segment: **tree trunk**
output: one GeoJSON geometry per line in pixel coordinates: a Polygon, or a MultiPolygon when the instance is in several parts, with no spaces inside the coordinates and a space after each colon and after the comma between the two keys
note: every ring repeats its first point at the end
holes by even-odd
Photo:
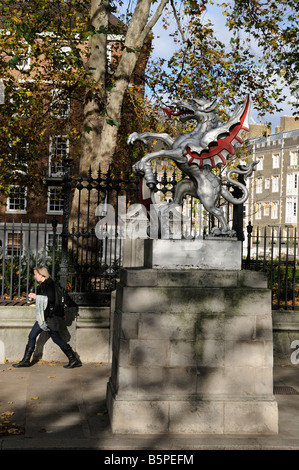
{"type": "MultiPolygon", "coordinates": [[[[110,92],[106,108],[107,116],[120,124],[121,118],[122,105],[142,47],[155,24],[161,16],[164,8],[169,0],[161,0],[149,22],[150,9],[153,2],[152,0],[138,0],[130,23],[127,30],[122,55],[114,76],[114,86],[110,92]]],[[[98,169],[100,165],[103,172],[107,170],[112,162],[117,143],[118,127],[110,124],[105,117],[96,122],[97,126],[93,131],[93,140],[91,135],[90,144],[91,148],[85,148],[89,155],[83,157],[84,161],[88,160],[94,169],[98,169]]],[[[91,61],[91,66],[97,69],[100,64],[95,56],[95,60],[91,61]]]]}
{"type": "Polygon", "coordinates": [[[90,75],[94,84],[93,89],[87,90],[85,98],[84,115],[82,134],[82,150],[80,160],[80,174],[86,174],[90,165],[93,165],[101,139],[101,134],[103,123],[103,118],[100,114],[104,111],[106,104],[106,91],[105,87],[107,63],[106,61],[107,39],[107,35],[104,31],[108,31],[109,15],[109,0],[92,0],[91,5],[91,23],[96,33],[90,38],[89,47],[89,56],[87,66],[87,71],[90,75]]]}
{"type": "MultiPolygon", "coordinates": [[[[84,114],[84,123],[82,135],[82,154],[80,158],[80,174],[86,175],[91,166],[93,176],[97,176],[97,171],[101,168],[102,175],[106,173],[112,161],[117,144],[118,126],[110,124],[111,120],[116,121],[120,124],[121,120],[122,105],[129,85],[141,50],[152,28],[160,17],[166,4],[170,0],[161,0],[149,22],[150,8],[153,2],[152,0],[138,0],[132,18],[125,35],[124,48],[118,65],[113,78],[113,87],[108,93],[105,87],[106,82],[107,64],[106,56],[107,46],[107,35],[103,32],[108,30],[109,10],[110,0],[92,0],[91,13],[91,21],[96,33],[90,40],[90,54],[88,66],[95,85],[94,89],[87,92],[84,114]]],[[[79,191],[76,190],[73,197],[70,221],[70,228],[80,212],[80,225],[85,221],[86,227],[87,201],[88,191],[84,190],[81,194],[80,208],[78,207],[79,191]]]]}
{"type": "MultiPolygon", "coordinates": [[[[90,75],[93,82],[93,88],[86,90],[82,131],[82,143],[79,167],[79,174],[86,177],[90,167],[97,172],[100,163],[97,160],[97,152],[102,138],[103,118],[102,114],[106,106],[106,91],[105,87],[107,68],[107,33],[109,24],[110,4],[110,0],[91,0],[90,22],[96,33],[90,37],[89,46],[89,55],[86,67],[87,71],[90,75]]],[[[73,192],[69,225],[71,231],[73,227],[78,232],[80,233],[82,225],[87,226],[88,222],[87,218],[89,198],[94,199],[95,191],[89,193],[86,189],[81,192],[77,189],[73,192]]]]}

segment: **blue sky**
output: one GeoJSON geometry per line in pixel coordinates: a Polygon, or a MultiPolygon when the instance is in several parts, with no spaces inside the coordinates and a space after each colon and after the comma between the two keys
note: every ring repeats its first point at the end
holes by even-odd
{"type": "MultiPolygon", "coordinates": [[[[155,36],[154,43],[153,41],[154,49],[153,54],[157,57],[162,57],[166,59],[171,57],[176,47],[172,39],[169,35],[170,31],[177,28],[175,21],[171,24],[169,29],[165,30],[162,26],[162,21],[160,20],[155,27],[153,31],[155,36]]],[[[272,126],[272,133],[276,132],[274,127],[280,125],[280,117],[284,115],[291,115],[294,111],[292,107],[287,101],[294,100],[291,96],[288,89],[286,89],[285,93],[288,97],[285,102],[280,104],[280,107],[283,108],[282,112],[278,114],[267,114],[263,117],[259,117],[256,111],[252,108],[251,111],[251,122],[263,123],[267,122],[271,122],[272,126]]],[[[225,18],[222,14],[220,9],[215,5],[209,5],[207,10],[204,15],[204,18],[211,20],[215,27],[216,34],[222,42],[225,42],[225,37],[227,42],[229,45],[229,33],[225,26],[225,18]]],[[[123,6],[130,4],[130,5],[134,4],[134,0],[126,0],[123,6]]]]}
{"type": "MultiPolygon", "coordinates": [[[[285,93],[288,97],[285,102],[280,104],[280,107],[283,108],[282,112],[276,115],[268,114],[260,118],[257,113],[253,108],[251,111],[251,117],[252,121],[264,123],[265,122],[271,122],[272,126],[272,132],[275,133],[275,126],[280,125],[280,117],[284,115],[291,115],[294,111],[291,105],[287,101],[294,101],[294,98],[291,96],[288,88],[285,88],[285,93]]],[[[225,26],[225,21],[222,19],[224,18],[217,6],[213,6],[209,5],[207,15],[210,19],[215,25],[219,35],[219,40],[220,38],[223,42],[223,38],[227,37],[229,42],[229,33],[225,26]]],[[[251,44],[254,50],[255,48],[253,41],[251,44]]],[[[258,48],[256,48],[256,54],[258,54],[258,48]]]]}

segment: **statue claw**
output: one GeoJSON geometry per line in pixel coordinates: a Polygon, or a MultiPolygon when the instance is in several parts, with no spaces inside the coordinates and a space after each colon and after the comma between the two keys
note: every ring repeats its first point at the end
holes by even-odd
{"type": "Polygon", "coordinates": [[[210,235],[214,237],[224,237],[231,238],[236,236],[236,234],[235,230],[224,230],[217,227],[214,227],[211,231],[210,235]]]}
{"type": "Polygon", "coordinates": [[[144,175],[145,171],[143,163],[140,161],[139,161],[135,163],[132,168],[134,173],[137,174],[139,174],[144,175]]]}
{"type": "Polygon", "coordinates": [[[147,139],[142,137],[141,136],[141,135],[136,132],[130,134],[127,140],[127,143],[128,145],[133,144],[138,140],[142,142],[147,145],[147,139]]]}
{"type": "Polygon", "coordinates": [[[127,140],[127,144],[129,145],[134,143],[137,139],[138,141],[139,134],[137,132],[133,132],[135,133],[130,134],[127,140]]]}

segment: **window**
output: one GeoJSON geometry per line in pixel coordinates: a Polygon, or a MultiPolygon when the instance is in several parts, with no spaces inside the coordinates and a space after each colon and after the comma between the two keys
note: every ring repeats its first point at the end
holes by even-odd
{"type": "MultiPolygon", "coordinates": [[[[47,236],[47,248],[49,252],[52,252],[53,247],[54,235],[53,233],[48,233],[47,236]]],[[[60,233],[56,233],[56,248],[57,250],[61,250],[62,246],[62,238],[60,233]]]]}
{"type": "Polygon", "coordinates": [[[54,138],[50,138],[50,147],[49,151],[50,155],[49,168],[49,176],[61,176],[63,172],[63,159],[67,157],[69,152],[69,142],[66,136],[55,136],[54,138]]]}
{"type": "Polygon", "coordinates": [[[289,173],[288,175],[287,173],[286,186],[287,192],[293,192],[297,193],[298,187],[298,174],[296,173],[289,173]]]}
{"type": "Polygon", "coordinates": [[[266,178],[265,181],[265,189],[270,189],[270,178],[266,178]]]}
{"type": "Polygon", "coordinates": [[[65,119],[69,117],[70,111],[70,101],[68,97],[63,94],[63,90],[55,89],[50,93],[52,93],[51,110],[51,115],[61,119],[65,119]]]}
{"type": "Polygon", "coordinates": [[[53,213],[62,213],[63,209],[63,203],[62,188],[60,187],[49,187],[48,190],[48,202],[47,211],[53,213]]]}
{"type": "Polygon", "coordinates": [[[15,50],[15,54],[13,58],[12,59],[13,63],[18,70],[21,71],[28,71],[30,68],[30,57],[31,47],[27,44],[28,45],[24,44],[20,46],[18,50],[15,50]]]}
{"type": "Polygon", "coordinates": [[[290,154],[290,166],[297,166],[298,162],[298,152],[291,151],[290,154]]]}
{"type": "Polygon", "coordinates": [[[297,197],[287,197],[286,200],[286,223],[296,223],[297,221],[297,197]]]}
{"type": "Polygon", "coordinates": [[[257,178],[257,182],[256,193],[262,193],[263,187],[263,178],[259,177],[261,178],[257,178]]]}
{"type": "Polygon", "coordinates": [[[30,108],[31,108],[30,104],[31,98],[30,87],[25,86],[21,87],[17,87],[11,91],[9,97],[9,101],[11,105],[12,117],[30,117],[30,108]]]}
{"type": "Polygon", "coordinates": [[[6,247],[6,254],[10,256],[21,255],[23,254],[23,233],[13,232],[8,232],[7,234],[6,247]]]}
{"type": "Polygon", "coordinates": [[[9,144],[10,150],[10,162],[12,167],[12,171],[25,174],[27,173],[29,157],[29,145],[27,142],[20,140],[20,141],[15,144],[16,145],[9,144]]]}
{"type": "Polygon", "coordinates": [[[272,155],[273,165],[273,169],[281,167],[280,166],[280,155],[278,154],[274,154],[272,155]]]}
{"type": "Polygon", "coordinates": [[[53,65],[55,69],[67,71],[70,67],[70,59],[71,48],[68,46],[62,46],[60,47],[58,46],[55,52],[55,56],[53,58],[53,65]]]}
{"type": "Polygon", "coordinates": [[[272,192],[279,192],[279,176],[273,176],[272,179],[272,192]]]}
{"type": "Polygon", "coordinates": [[[7,200],[7,212],[20,212],[25,213],[26,211],[26,192],[27,192],[26,188],[18,187],[19,186],[15,186],[10,188],[9,193],[7,200]]]}
{"type": "Polygon", "coordinates": [[[273,219],[277,219],[278,217],[278,202],[274,202],[272,203],[271,214],[271,218],[273,219]]]}
{"type": "Polygon", "coordinates": [[[264,205],[264,216],[269,216],[270,214],[270,206],[269,202],[265,202],[264,205]]]}
{"type": "Polygon", "coordinates": [[[261,219],[261,214],[262,210],[261,212],[262,207],[261,203],[256,203],[256,213],[255,218],[257,219],[261,219]]]}
{"type": "Polygon", "coordinates": [[[263,168],[264,156],[259,156],[261,157],[257,157],[258,166],[257,164],[256,169],[257,170],[263,170],[263,168]]]}

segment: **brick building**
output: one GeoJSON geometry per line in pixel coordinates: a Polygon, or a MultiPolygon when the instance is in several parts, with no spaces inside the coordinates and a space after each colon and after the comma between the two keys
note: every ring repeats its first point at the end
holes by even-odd
{"type": "MultiPolygon", "coordinates": [[[[16,162],[16,171],[24,176],[25,185],[11,184],[7,197],[0,195],[0,249],[5,246],[5,255],[24,254],[28,251],[39,252],[43,249],[51,249],[53,238],[53,230],[57,230],[57,237],[58,247],[61,243],[60,236],[62,224],[63,200],[61,189],[63,170],[62,161],[67,158],[74,159],[73,172],[78,171],[78,158],[80,158],[80,150],[79,145],[73,145],[63,131],[67,126],[70,118],[76,121],[79,133],[81,129],[83,120],[83,107],[77,102],[65,97],[58,88],[52,87],[49,94],[51,99],[50,106],[50,112],[52,119],[56,121],[61,131],[53,132],[54,126],[46,129],[43,146],[39,149],[32,149],[26,140],[19,142],[12,153],[12,160],[16,162]],[[32,152],[38,152],[39,166],[40,172],[36,179],[36,184],[26,185],[26,168],[32,152]],[[39,233],[38,239],[31,234],[39,233]]],[[[124,37],[121,33],[120,23],[117,18],[111,15],[110,20],[111,33],[107,37],[107,61],[109,69],[113,69],[121,53],[122,44],[124,37]]],[[[27,80],[29,84],[34,82],[34,70],[26,76],[25,72],[30,69],[30,54],[25,48],[14,73],[16,81],[21,80],[27,80]]],[[[138,92],[142,96],[144,91],[143,80],[147,59],[147,52],[141,54],[131,83],[138,86],[138,92]]],[[[128,97],[124,106],[126,115],[125,121],[131,121],[134,113],[133,106],[128,105],[128,97]]],[[[9,92],[9,87],[5,85],[5,99],[0,107],[0,114],[2,106],[8,106],[14,98],[9,92]]],[[[70,52],[66,47],[62,48],[62,52],[65,57],[70,52]]],[[[40,35],[40,41],[44,40],[47,35],[40,35]]],[[[36,128],[32,128],[31,132],[36,132],[36,128]]],[[[23,118],[26,124],[26,114],[23,118]]]]}

